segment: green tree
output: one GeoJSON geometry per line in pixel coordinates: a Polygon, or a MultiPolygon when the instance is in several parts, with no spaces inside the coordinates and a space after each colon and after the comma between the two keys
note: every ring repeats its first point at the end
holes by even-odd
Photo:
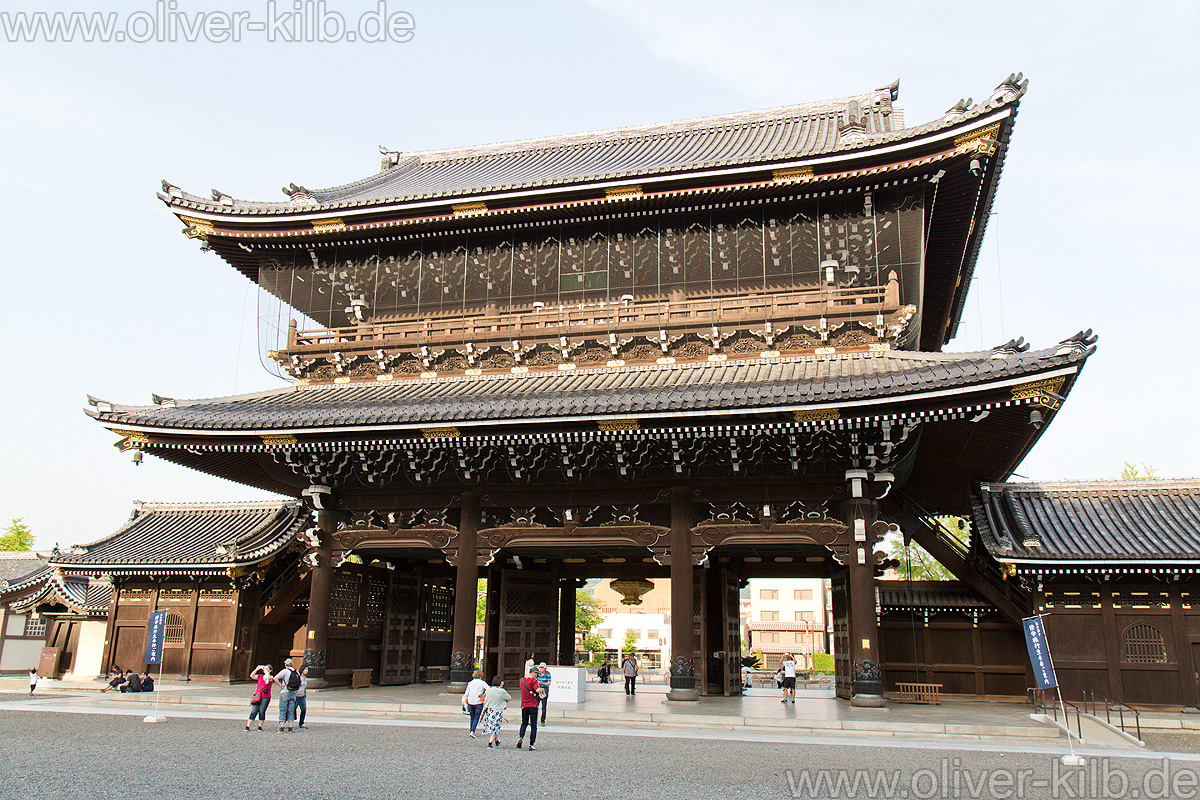
{"type": "Polygon", "coordinates": [[[21,519],[13,519],[10,525],[4,529],[4,533],[0,538],[0,551],[27,551],[33,549],[34,537],[28,526],[23,523],[21,519]]]}
{"type": "Polygon", "coordinates": [[[591,595],[579,588],[576,592],[576,603],[575,626],[576,632],[585,633],[591,631],[603,618],[599,612],[600,603],[591,595]]]}
{"type": "MultiPolygon", "coordinates": [[[[955,580],[955,576],[915,541],[905,545],[901,534],[891,534],[886,541],[889,556],[899,562],[897,572],[900,578],[906,580],[943,581],[955,580]]],[[[970,526],[969,519],[947,515],[931,518],[930,523],[939,529],[942,534],[957,540],[964,549],[969,546],[970,526]]]]}
{"type": "Polygon", "coordinates": [[[589,633],[582,639],[582,647],[592,655],[593,659],[600,657],[602,658],[607,648],[607,644],[604,638],[595,633],[589,633]]]}
{"type": "Polygon", "coordinates": [[[487,579],[479,579],[477,585],[477,596],[476,619],[477,623],[481,623],[485,622],[486,612],[487,579]]]}
{"type": "Polygon", "coordinates": [[[1126,461],[1119,479],[1130,481],[1145,480],[1158,480],[1160,476],[1155,468],[1144,463],[1138,464],[1126,461]]]}
{"type": "Polygon", "coordinates": [[[622,656],[628,656],[637,652],[637,633],[632,629],[627,629],[625,634],[624,643],[621,649],[622,656]]]}

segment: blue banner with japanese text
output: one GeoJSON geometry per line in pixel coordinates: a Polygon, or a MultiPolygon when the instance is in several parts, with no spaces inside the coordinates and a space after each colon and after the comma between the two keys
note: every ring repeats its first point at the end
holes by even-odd
{"type": "Polygon", "coordinates": [[[147,637],[144,664],[161,664],[163,655],[163,645],[165,633],[165,623],[167,611],[160,610],[151,613],[147,628],[147,637]]]}
{"type": "Polygon", "coordinates": [[[1034,674],[1039,689],[1057,688],[1057,681],[1048,645],[1042,616],[1033,616],[1022,620],[1025,637],[1034,674]]]}

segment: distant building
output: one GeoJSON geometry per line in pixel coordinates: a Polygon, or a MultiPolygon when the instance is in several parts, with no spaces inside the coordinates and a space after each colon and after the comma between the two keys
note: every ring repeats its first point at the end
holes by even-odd
{"type": "Polygon", "coordinates": [[[625,596],[612,588],[613,581],[604,580],[593,588],[593,595],[599,603],[599,611],[604,619],[592,630],[605,640],[607,657],[610,663],[617,664],[623,659],[620,654],[628,630],[635,631],[637,638],[637,657],[644,669],[660,668],[670,662],[670,581],[666,579],[653,580],[654,587],[641,596],[641,604],[633,605],[622,604],[625,596]]]}
{"type": "Polygon", "coordinates": [[[829,581],[821,578],[801,579],[758,578],[749,580],[748,614],[745,623],[745,638],[750,650],[761,649],[765,668],[772,669],[777,668],[784,653],[789,652],[796,656],[799,668],[812,668],[811,654],[817,652],[830,652],[827,646],[829,640],[827,631],[829,618],[826,600],[829,581]]]}

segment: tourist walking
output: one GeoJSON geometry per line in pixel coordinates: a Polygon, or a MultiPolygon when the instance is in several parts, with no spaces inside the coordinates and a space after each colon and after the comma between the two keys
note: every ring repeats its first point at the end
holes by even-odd
{"type": "Polygon", "coordinates": [[[796,664],[793,656],[789,653],[784,653],[781,663],[781,668],[783,672],[782,686],[783,692],[783,696],[782,703],[787,703],[790,695],[791,703],[795,703],[796,664]]]}
{"type": "Polygon", "coordinates": [[[636,694],[636,681],[639,671],[636,658],[633,654],[628,654],[624,660],[622,667],[625,680],[625,690],[628,697],[636,694]]]}
{"type": "Polygon", "coordinates": [[[493,678],[492,684],[485,693],[482,721],[485,734],[489,736],[487,749],[499,748],[500,744],[499,735],[503,721],[503,715],[511,696],[503,687],[502,677],[498,675],[493,678]]]}
{"type": "Polygon", "coordinates": [[[537,735],[539,705],[542,692],[538,680],[538,669],[531,667],[528,671],[526,677],[519,682],[521,695],[521,709],[522,719],[520,727],[517,748],[521,750],[527,727],[530,729],[530,741],[529,750],[534,751],[537,735]]]}
{"type": "Polygon", "coordinates": [[[551,684],[551,674],[547,667],[546,662],[541,662],[538,667],[537,677],[541,692],[539,706],[540,704],[540,721],[542,725],[546,724],[548,700],[551,684]]]}
{"type": "Polygon", "coordinates": [[[257,716],[259,720],[257,730],[262,731],[262,724],[265,720],[265,713],[270,703],[272,682],[271,665],[258,665],[251,673],[249,677],[256,680],[256,689],[251,701],[251,710],[245,730],[250,731],[251,725],[257,716]]]}
{"type": "Polygon", "coordinates": [[[475,670],[465,689],[462,700],[463,707],[470,716],[469,736],[476,739],[476,730],[483,713],[484,702],[488,686],[482,679],[482,670],[475,670]]]}
{"type": "Polygon", "coordinates": [[[34,696],[34,693],[39,681],[39,677],[36,668],[30,668],[29,672],[30,686],[30,697],[34,696]]]}
{"type": "Polygon", "coordinates": [[[306,665],[301,667],[299,671],[300,679],[300,685],[296,693],[296,706],[298,717],[298,728],[304,730],[308,729],[305,723],[307,703],[306,705],[306,699],[308,684],[308,675],[309,667],[306,665]]]}
{"type": "Polygon", "coordinates": [[[300,673],[294,669],[292,658],[285,658],[284,667],[273,679],[280,688],[278,710],[279,732],[293,732],[296,713],[297,693],[302,683],[300,673]]]}

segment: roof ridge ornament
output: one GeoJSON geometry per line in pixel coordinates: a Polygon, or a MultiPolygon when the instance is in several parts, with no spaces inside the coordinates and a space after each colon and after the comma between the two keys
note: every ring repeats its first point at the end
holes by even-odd
{"type": "Polygon", "coordinates": [[[211,190],[212,199],[218,203],[225,206],[231,206],[234,204],[234,200],[231,195],[215,188],[211,190]]]}
{"type": "Polygon", "coordinates": [[[887,93],[887,96],[890,102],[894,102],[898,100],[899,93],[900,79],[897,79],[890,84],[875,90],[879,93],[887,93]]]}
{"type": "Polygon", "coordinates": [[[283,193],[289,196],[290,200],[293,204],[306,204],[314,202],[316,199],[312,192],[302,185],[298,185],[292,181],[289,185],[282,188],[283,193]]]}
{"type": "Polygon", "coordinates": [[[1064,355],[1075,352],[1082,352],[1094,346],[1098,340],[1098,336],[1093,334],[1093,330],[1090,328],[1061,341],[1055,355],[1064,355]]]}
{"type": "Polygon", "coordinates": [[[838,129],[838,135],[839,143],[845,144],[864,140],[866,136],[867,113],[861,111],[861,106],[857,101],[851,100],[847,105],[844,118],[839,118],[838,129]]]}
{"type": "Polygon", "coordinates": [[[1028,79],[1025,79],[1022,72],[1012,73],[996,87],[988,101],[995,103],[1001,103],[1010,101],[1026,90],[1028,86],[1028,79]]]}
{"type": "Polygon", "coordinates": [[[991,358],[1005,358],[1009,356],[1026,352],[1030,349],[1030,345],[1026,343],[1023,336],[1011,340],[997,347],[993,348],[991,358]]]}
{"type": "Polygon", "coordinates": [[[944,113],[943,119],[952,119],[965,114],[969,111],[973,104],[973,98],[961,99],[944,113]]]}
{"type": "Polygon", "coordinates": [[[168,202],[183,199],[183,190],[179,187],[163,179],[161,183],[162,192],[168,196],[168,202]]]}

